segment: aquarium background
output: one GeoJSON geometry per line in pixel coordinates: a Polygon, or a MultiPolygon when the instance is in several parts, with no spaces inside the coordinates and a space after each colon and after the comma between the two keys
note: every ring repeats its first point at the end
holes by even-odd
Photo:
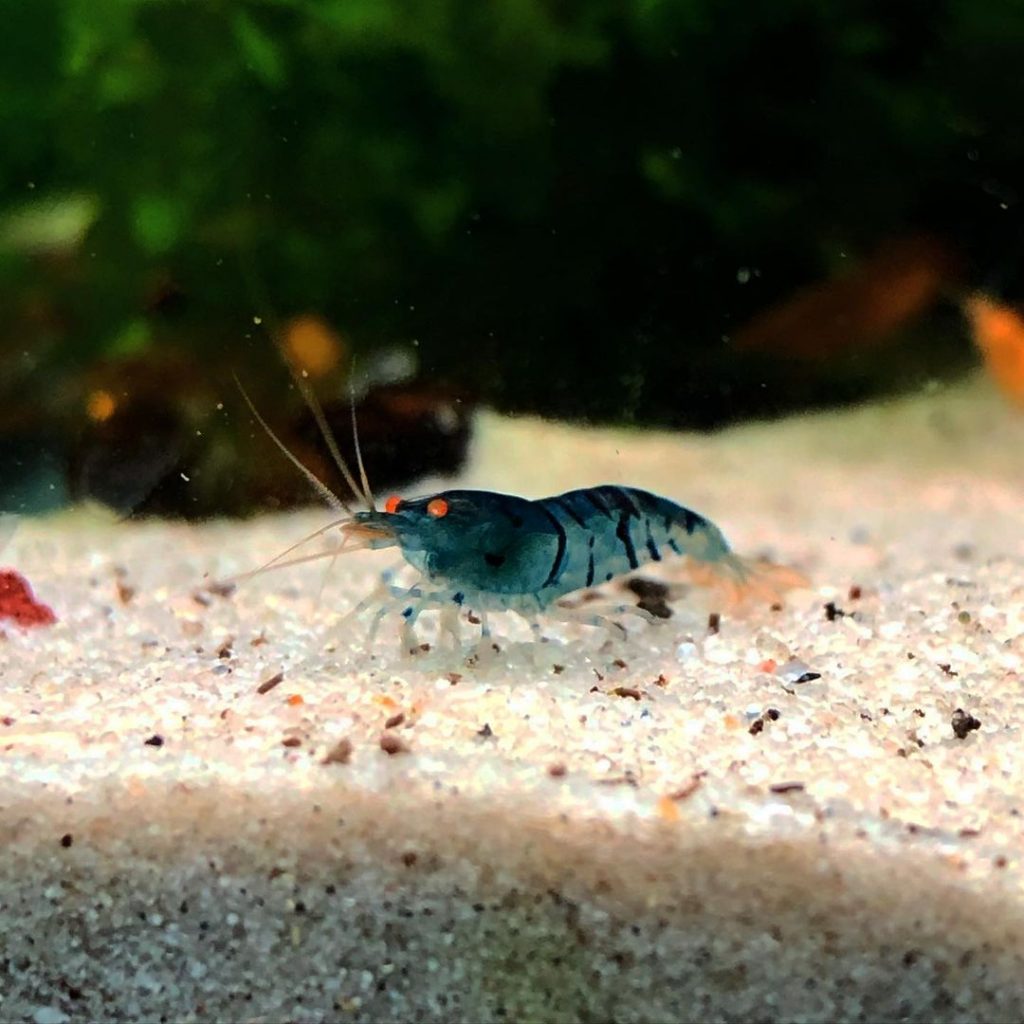
{"type": "Polygon", "coordinates": [[[0,58],[0,503],[7,511],[41,511],[90,498],[124,513],[198,517],[284,506],[309,499],[301,479],[257,437],[234,376],[302,460],[335,484],[328,455],[289,372],[309,382],[350,453],[349,404],[354,397],[374,486],[389,487],[461,466],[476,406],[578,421],[704,429],[953,382],[978,365],[979,317],[1021,300],[1024,7],[1009,0],[888,3],[853,0],[559,2],[535,0],[282,0],[192,3],[163,0],[5,0],[0,58]]]}

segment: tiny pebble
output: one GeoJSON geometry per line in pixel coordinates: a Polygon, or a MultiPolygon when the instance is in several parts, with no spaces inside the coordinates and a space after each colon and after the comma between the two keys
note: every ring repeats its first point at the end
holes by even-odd
{"type": "Polygon", "coordinates": [[[791,684],[801,684],[821,678],[820,673],[815,672],[804,662],[798,659],[792,659],[778,668],[777,673],[782,680],[791,684]]]}
{"type": "Polygon", "coordinates": [[[965,739],[970,732],[981,728],[981,723],[979,719],[957,707],[953,714],[951,720],[951,726],[955,736],[959,739],[965,739]]]}
{"type": "Polygon", "coordinates": [[[62,1024],[70,1020],[69,1016],[56,1007],[50,1006],[43,1006],[35,1009],[32,1016],[33,1024],[62,1024]]]}

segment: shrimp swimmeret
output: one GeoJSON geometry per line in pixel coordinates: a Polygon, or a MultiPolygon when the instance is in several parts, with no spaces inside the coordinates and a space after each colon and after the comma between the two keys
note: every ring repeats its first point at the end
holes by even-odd
{"type": "MultiPolygon", "coordinates": [[[[450,490],[415,499],[388,498],[382,511],[376,509],[358,452],[361,488],[331,442],[333,453],[349,486],[370,508],[355,512],[328,490],[329,500],[347,514],[282,553],[262,568],[294,564],[357,549],[398,548],[405,561],[421,574],[412,586],[397,586],[386,573],[378,590],[356,607],[354,615],[379,603],[373,629],[389,612],[402,616],[404,646],[415,649],[414,623],[424,610],[441,610],[442,628],[456,639],[459,616],[475,612],[487,637],[487,611],[512,611],[527,619],[536,633],[538,615],[597,625],[613,624],[586,609],[569,609],[562,602],[568,595],[624,577],[646,563],[686,556],[692,561],[691,577],[706,585],[721,587],[731,603],[749,596],[771,603],[785,590],[807,582],[796,571],[749,561],[734,554],[719,528],[703,516],[668,499],[634,487],[603,485],[536,500],[480,490],[450,490]],[[281,562],[283,557],[308,540],[338,527],[345,539],[336,550],[281,562]]],[[[327,488],[284,447],[249,402],[254,415],[275,442],[323,495],[327,488]]],[[[636,607],[618,609],[643,615],[636,607]]]]}

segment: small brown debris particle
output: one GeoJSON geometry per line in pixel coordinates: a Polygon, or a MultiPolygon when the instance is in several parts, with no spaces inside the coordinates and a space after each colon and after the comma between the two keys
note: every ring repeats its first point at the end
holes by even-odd
{"type": "Polygon", "coordinates": [[[971,621],[971,617],[970,613],[965,610],[961,610],[958,614],[957,618],[959,623],[963,625],[968,625],[971,621]]]}
{"type": "Polygon", "coordinates": [[[780,602],[776,602],[770,605],[770,610],[774,612],[782,611],[783,606],[780,602]]]}
{"type": "Polygon", "coordinates": [[[380,746],[382,750],[390,756],[409,751],[409,748],[398,736],[391,732],[385,732],[380,739],[380,746]]]}
{"type": "Polygon", "coordinates": [[[599,682],[603,681],[605,677],[596,669],[592,669],[595,675],[599,682]]]}
{"type": "Polygon", "coordinates": [[[918,708],[914,708],[912,713],[917,717],[921,718],[925,717],[925,713],[923,709],[918,708]]]}
{"type": "Polygon", "coordinates": [[[144,744],[158,748],[163,746],[165,741],[162,736],[158,734],[155,734],[144,741],[144,744]]]}
{"type": "Polygon", "coordinates": [[[126,584],[119,578],[116,582],[117,595],[120,602],[125,605],[129,604],[133,599],[137,592],[135,588],[126,584]]]}
{"type": "Polygon", "coordinates": [[[709,615],[708,622],[708,633],[712,635],[718,634],[720,630],[721,617],[719,613],[714,612],[709,615]]]}
{"type": "Polygon", "coordinates": [[[837,607],[835,602],[830,601],[825,604],[824,608],[826,619],[831,622],[847,614],[845,611],[837,607]]]}
{"type": "Polygon", "coordinates": [[[237,584],[230,582],[221,582],[215,581],[207,584],[206,589],[214,595],[223,598],[227,598],[233,595],[237,588],[237,584]]]}
{"type": "Polygon", "coordinates": [[[467,615],[467,621],[471,624],[475,625],[479,625],[482,623],[482,619],[473,612],[469,612],[467,615]]]}
{"type": "Polygon", "coordinates": [[[670,592],[669,586],[662,582],[652,579],[641,577],[633,577],[626,581],[626,588],[640,598],[654,598],[663,600],[669,596],[670,592]]]}
{"type": "Polygon", "coordinates": [[[203,627],[202,623],[196,620],[187,619],[180,622],[180,628],[183,635],[190,638],[198,636],[203,632],[203,627]]]}
{"type": "Polygon", "coordinates": [[[686,800],[695,793],[700,786],[706,772],[702,771],[694,774],[688,782],[677,790],[669,794],[669,798],[674,801],[679,801],[686,800]]]}
{"type": "Polygon", "coordinates": [[[951,668],[951,664],[947,663],[940,663],[938,666],[947,677],[956,677],[960,674],[951,668]]]}
{"type": "Polygon", "coordinates": [[[451,685],[455,685],[459,683],[463,677],[461,673],[455,672],[448,672],[445,677],[451,685]]]}
{"type": "Polygon", "coordinates": [[[250,646],[257,647],[264,645],[268,642],[267,638],[264,632],[262,632],[250,640],[250,646]]]}
{"type": "Polygon", "coordinates": [[[16,720],[12,716],[4,715],[0,720],[4,726],[10,726],[14,724],[16,720]]]}
{"type": "Polygon", "coordinates": [[[964,838],[973,838],[978,836],[981,834],[979,829],[966,827],[960,829],[958,833],[959,837],[964,838]]]}
{"type": "Polygon", "coordinates": [[[420,652],[427,653],[431,650],[431,646],[428,642],[424,642],[419,645],[418,649],[420,652]]]}
{"type": "Polygon", "coordinates": [[[666,687],[669,681],[667,677],[662,673],[654,681],[654,685],[661,687],[666,687]]]}
{"type": "Polygon", "coordinates": [[[638,608],[657,618],[666,619],[672,617],[672,609],[666,604],[671,592],[670,587],[659,581],[637,577],[627,580],[626,587],[640,599],[637,603],[638,608]]]}
{"type": "Polygon", "coordinates": [[[197,604],[203,607],[209,607],[212,603],[212,599],[201,591],[197,591],[192,593],[192,600],[197,604]]]}
{"type": "Polygon", "coordinates": [[[485,723],[477,732],[476,735],[485,739],[493,737],[494,733],[489,723],[485,723]]]}
{"type": "Polygon", "coordinates": [[[609,777],[597,780],[597,784],[607,786],[627,785],[637,789],[639,782],[636,773],[631,769],[626,769],[622,775],[609,777]]]}
{"type": "Polygon", "coordinates": [[[282,745],[289,748],[293,748],[301,746],[302,740],[297,736],[287,736],[282,741],[282,745]]]}
{"type": "Polygon", "coordinates": [[[962,561],[969,561],[974,557],[975,549],[970,543],[959,543],[954,546],[953,551],[954,557],[962,561]]]}
{"type": "Polygon", "coordinates": [[[550,777],[557,778],[564,777],[567,773],[566,767],[563,763],[557,762],[548,766],[547,772],[550,777]]]}
{"type": "Polygon", "coordinates": [[[414,851],[407,851],[402,854],[401,859],[404,866],[411,867],[416,864],[418,857],[417,853],[414,851]]]}
{"type": "Polygon", "coordinates": [[[624,669],[628,668],[627,662],[620,658],[616,658],[612,664],[616,667],[620,669],[624,669]]]}
{"type": "Polygon", "coordinates": [[[618,686],[611,691],[614,695],[625,698],[627,697],[639,701],[641,698],[641,692],[635,688],[623,686],[618,686]]]}
{"type": "Polygon", "coordinates": [[[644,611],[656,618],[663,619],[667,619],[671,618],[673,614],[673,610],[665,601],[648,598],[644,598],[637,602],[637,607],[642,611],[644,611]]]}
{"type": "Polygon", "coordinates": [[[957,707],[953,714],[951,720],[951,726],[955,736],[959,739],[964,739],[972,731],[980,729],[981,723],[979,719],[957,707]]]}
{"type": "Polygon", "coordinates": [[[783,794],[793,792],[803,791],[806,785],[801,782],[783,782],[769,785],[770,792],[777,794],[783,794]]]}
{"type": "Polygon", "coordinates": [[[353,743],[347,738],[343,738],[327,751],[322,764],[349,764],[353,750],[353,743]]]}
{"type": "Polygon", "coordinates": [[[859,600],[862,596],[862,588],[858,585],[852,585],[849,589],[848,596],[849,600],[859,600]]]}
{"type": "Polygon", "coordinates": [[[282,682],[284,678],[284,672],[282,671],[275,674],[259,684],[256,692],[261,695],[268,693],[282,682]]]}
{"type": "Polygon", "coordinates": [[[71,847],[73,843],[73,836],[69,833],[62,835],[60,841],[60,845],[66,849],[71,847]]]}
{"type": "Polygon", "coordinates": [[[1000,854],[995,857],[993,861],[994,866],[1000,870],[1008,866],[1008,860],[1006,856],[1000,854]]]}
{"type": "Polygon", "coordinates": [[[561,674],[564,670],[565,666],[560,664],[553,664],[552,668],[553,674],[557,675],[561,674]]]}
{"type": "Polygon", "coordinates": [[[217,651],[218,658],[223,659],[227,659],[231,657],[233,653],[233,647],[234,639],[231,637],[227,637],[220,646],[217,651]]]}
{"type": "Polygon", "coordinates": [[[398,712],[388,718],[385,722],[385,729],[392,729],[401,726],[405,721],[406,716],[404,712],[398,712]]]}
{"type": "Polygon", "coordinates": [[[766,711],[752,722],[748,730],[751,735],[758,735],[763,731],[766,722],[778,720],[781,714],[776,708],[768,708],[766,711]]]}

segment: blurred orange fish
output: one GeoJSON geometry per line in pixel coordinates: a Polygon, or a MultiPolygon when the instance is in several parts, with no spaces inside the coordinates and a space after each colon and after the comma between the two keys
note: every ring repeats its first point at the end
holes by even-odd
{"type": "Polygon", "coordinates": [[[976,293],[965,300],[964,309],[971,323],[974,339],[984,358],[986,367],[1000,389],[1011,401],[1024,408],[1024,317],[1013,307],[1004,305],[981,293],[976,293]]]}
{"type": "Polygon", "coordinates": [[[827,361],[839,354],[882,345],[938,299],[944,287],[957,279],[959,259],[944,240],[926,235],[913,235],[888,240],[873,254],[841,276],[806,287],[788,299],[758,314],[736,333],[734,340],[737,349],[770,353],[798,360],[827,361]]]}

